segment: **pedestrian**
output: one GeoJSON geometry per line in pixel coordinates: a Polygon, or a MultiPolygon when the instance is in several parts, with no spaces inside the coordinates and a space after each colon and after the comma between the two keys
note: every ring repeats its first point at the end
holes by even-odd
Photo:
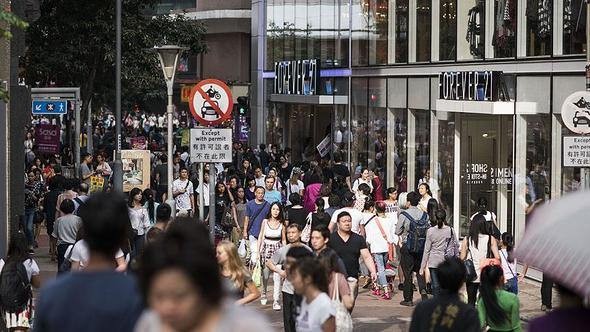
{"type": "Polygon", "coordinates": [[[45,223],[47,234],[49,237],[49,255],[52,262],[56,261],[56,240],[50,235],[53,233],[54,225],[56,219],[57,209],[57,204],[58,198],[61,194],[63,185],[62,181],[55,178],[48,182],[49,192],[45,196],[43,202],[43,210],[45,214],[45,223]]]}
{"type": "Polygon", "coordinates": [[[165,231],[168,227],[171,220],[171,206],[166,203],[161,203],[156,210],[156,221],[152,228],[157,228],[161,230],[161,231],[165,231]]]}
{"type": "Polygon", "coordinates": [[[282,286],[282,299],[283,319],[285,331],[295,331],[295,321],[297,310],[301,302],[301,297],[295,294],[293,287],[287,278],[288,266],[303,256],[312,257],[312,250],[300,241],[301,230],[298,224],[293,223],[288,226],[286,235],[288,244],[276,251],[270,259],[266,261],[266,267],[271,271],[279,274],[283,281],[282,286]],[[301,248],[301,251],[293,250],[295,248],[301,248]]]}
{"type": "Polygon", "coordinates": [[[64,215],[63,211],[60,210],[61,203],[66,199],[74,200],[79,194],[73,190],[78,187],[79,180],[75,179],[65,179],[65,177],[61,183],[63,183],[63,191],[58,197],[56,204],[56,219],[64,215]]]}
{"type": "Polygon", "coordinates": [[[557,291],[559,295],[559,307],[544,315],[542,315],[529,322],[527,329],[531,332],[550,332],[567,331],[578,332],[587,331],[590,321],[590,310],[585,303],[583,296],[562,285],[557,282],[557,291]]]}
{"type": "Polygon", "coordinates": [[[333,154],[334,164],[332,167],[332,172],[334,176],[332,187],[334,193],[341,195],[348,191],[351,191],[352,185],[351,187],[350,172],[349,168],[343,164],[342,152],[336,152],[333,154]]]}
{"type": "Polygon", "coordinates": [[[249,174],[246,178],[245,195],[246,199],[248,202],[255,199],[256,180],[255,179],[253,175],[249,174]]]}
{"type": "Polygon", "coordinates": [[[279,176],[284,183],[287,183],[291,177],[294,168],[289,161],[283,154],[279,158],[279,176]]]}
{"type": "Polygon", "coordinates": [[[375,263],[367,247],[366,240],[362,237],[352,231],[352,216],[347,212],[340,212],[337,216],[337,222],[338,230],[330,235],[329,245],[338,255],[344,263],[348,277],[353,279],[352,282],[357,281],[356,285],[353,289],[353,297],[355,301],[358,294],[358,279],[360,274],[360,266],[359,259],[362,257],[364,263],[370,273],[372,282],[375,282],[377,278],[375,263]]]}
{"type": "Polygon", "coordinates": [[[276,202],[281,204],[282,200],[281,192],[275,189],[275,181],[276,181],[275,177],[268,175],[265,179],[265,193],[264,198],[267,202],[271,204],[276,202]]]}
{"type": "MultiPolygon", "coordinates": [[[[275,252],[279,250],[282,246],[286,245],[286,238],[285,221],[280,203],[276,202],[271,204],[268,215],[262,222],[260,232],[258,238],[258,251],[260,254],[260,265],[262,269],[262,291],[261,302],[262,306],[267,304],[267,293],[268,283],[271,271],[265,264],[267,260],[271,259],[275,252]]],[[[280,277],[276,271],[273,275],[273,310],[280,310],[279,298],[280,294],[280,277]]]]}
{"type": "Polygon", "coordinates": [[[426,300],[427,298],[425,279],[419,272],[422,260],[426,238],[427,231],[429,226],[428,214],[422,211],[418,206],[420,202],[420,195],[415,192],[409,192],[406,197],[411,207],[401,212],[396,227],[396,235],[400,236],[401,247],[400,252],[401,256],[400,263],[404,274],[403,301],[399,303],[404,306],[413,306],[413,272],[417,273],[416,277],[419,290],[422,300],[426,300]]]}
{"type": "Polygon", "coordinates": [[[236,246],[231,241],[223,240],[217,245],[216,252],[217,261],[219,265],[222,282],[225,293],[231,298],[235,300],[237,305],[242,305],[250,303],[260,298],[260,292],[254,283],[251,275],[244,265],[238,254],[236,246]],[[246,296],[246,289],[248,293],[246,296]]]}
{"type": "Polygon", "coordinates": [[[71,273],[56,279],[42,289],[36,308],[35,323],[35,331],[45,332],[104,331],[117,332],[132,331],[143,305],[134,281],[130,276],[114,271],[113,258],[126,238],[126,231],[130,223],[127,205],[123,197],[113,193],[108,194],[98,193],[89,198],[80,213],[90,254],[86,268],[81,273],[71,273]],[[70,310],[56,310],[56,308],[75,308],[75,314],[70,310]]]}
{"type": "Polygon", "coordinates": [[[471,221],[468,236],[464,237],[461,247],[461,259],[464,260],[471,259],[473,263],[477,276],[473,281],[467,283],[467,287],[468,303],[475,306],[478,291],[480,282],[480,274],[481,268],[480,263],[487,258],[492,258],[499,259],[498,246],[496,239],[489,234],[487,223],[483,215],[477,214],[471,221]]]}
{"type": "Polygon", "coordinates": [[[480,296],[477,305],[478,312],[481,326],[486,327],[492,331],[513,331],[518,332],[522,331],[520,320],[519,300],[517,295],[504,290],[504,273],[500,265],[488,265],[483,268],[481,272],[480,296]]]}
{"type": "Polygon", "coordinates": [[[432,292],[434,296],[438,296],[440,293],[440,286],[437,266],[441,264],[444,261],[446,252],[449,246],[455,246],[458,242],[456,237],[452,228],[445,224],[446,216],[446,212],[442,209],[438,209],[433,215],[436,224],[427,230],[425,245],[419,275],[425,275],[426,268],[430,271],[430,275],[432,287],[432,292]]]}
{"type": "Polygon", "coordinates": [[[232,235],[232,241],[235,243],[239,241],[242,237],[242,230],[243,230],[246,213],[246,207],[247,201],[245,195],[245,188],[238,186],[235,199],[233,203],[236,212],[237,222],[238,228],[237,229],[238,233],[232,235]]]}
{"type": "Polygon", "coordinates": [[[300,229],[304,229],[306,225],[307,221],[307,212],[302,205],[302,200],[301,196],[297,193],[292,193],[289,198],[291,205],[287,207],[286,212],[286,217],[288,225],[295,223],[295,224],[299,225],[300,229]]]}
{"type": "Polygon", "coordinates": [[[369,186],[365,183],[361,183],[358,187],[357,191],[355,193],[356,197],[355,198],[355,203],[354,207],[359,211],[362,212],[364,209],[365,202],[368,200],[372,200],[374,202],[370,195],[371,194],[371,190],[369,186]]]}
{"type": "Polygon", "coordinates": [[[328,228],[331,218],[325,211],[324,208],[325,201],[322,197],[318,197],[315,202],[315,207],[316,207],[315,211],[308,214],[305,221],[311,221],[311,229],[317,228],[320,224],[328,228]]]}
{"type": "Polygon", "coordinates": [[[42,187],[40,182],[35,181],[35,173],[32,171],[27,173],[27,180],[25,183],[24,193],[25,197],[24,204],[25,202],[25,212],[22,221],[21,225],[25,231],[29,245],[31,249],[34,247],[34,222],[35,216],[39,210],[39,203],[42,197],[43,191],[42,187]]]}
{"type": "Polygon", "coordinates": [[[264,172],[260,166],[256,166],[254,170],[254,175],[256,183],[256,186],[265,186],[265,181],[266,175],[262,173],[264,172]]]}
{"type": "Polygon", "coordinates": [[[187,167],[180,167],[180,175],[178,179],[174,180],[173,185],[173,196],[175,200],[176,204],[176,217],[192,217],[195,210],[195,205],[193,184],[188,178],[189,173],[187,167]]]}
{"type": "Polygon", "coordinates": [[[518,294],[518,284],[519,280],[518,276],[516,259],[513,257],[514,241],[513,235],[505,231],[501,237],[499,253],[503,271],[504,271],[504,276],[505,282],[504,289],[509,292],[516,294],[518,294]]]}
{"type": "Polygon", "coordinates": [[[359,185],[362,184],[366,184],[368,185],[370,189],[370,194],[373,190],[372,178],[371,180],[369,169],[365,167],[366,168],[362,168],[361,172],[360,177],[355,180],[352,185],[352,191],[356,193],[359,189],[359,185]]]}
{"type": "Polygon", "coordinates": [[[167,161],[167,157],[164,153],[159,156],[160,164],[154,168],[155,180],[157,184],[157,192],[156,197],[158,202],[165,202],[167,198],[168,179],[167,166],[168,168],[167,161]]]}
{"type": "Polygon", "coordinates": [[[488,223],[488,227],[492,230],[490,234],[497,240],[500,240],[501,233],[497,225],[497,219],[495,213],[487,209],[488,203],[487,199],[484,197],[479,197],[476,204],[477,205],[478,211],[471,216],[470,220],[473,220],[474,217],[479,214],[483,216],[488,223]]]}
{"type": "Polygon", "coordinates": [[[246,159],[244,159],[241,166],[237,171],[237,176],[239,177],[241,185],[246,188],[247,186],[248,188],[248,178],[253,176],[254,171],[252,169],[250,160],[246,159]]]}
{"type": "Polygon", "coordinates": [[[141,204],[142,200],[142,191],[138,188],[134,188],[129,192],[128,203],[128,211],[130,223],[130,229],[129,240],[131,247],[131,254],[132,258],[139,256],[143,250],[145,239],[145,235],[147,231],[151,226],[147,209],[141,204]]]}
{"type": "Polygon", "coordinates": [[[419,208],[424,212],[428,212],[428,203],[429,201],[432,197],[432,193],[428,184],[426,183],[420,183],[418,187],[418,192],[420,196],[419,208]]]}
{"type": "Polygon", "coordinates": [[[294,263],[290,271],[289,279],[293,285],[296,293],[302,296],[300,312],[296,321],[296,332],[315,332],[319,331],[326,332],[332,332],[336,331],[336,312],[333,306],[330,298],[327,294],[328,290],[328,285],[327,274],[319,262],[313,258],[305,257],[294,263]]]}
{"type": "MultiPolygon", "coordinates": [[[[338,256],[338,267],[337,271],[342,274],[348,276],[346,268],[343,261],[333,249],[328,246],[330,239],[331,233],[328,228],[323,226],[319,226],[312,230],[310,237],[310,243],[314,253],[314,256],[319,257],[334,255],[338,256]]],[[[352,279],[351,282],[355,282],[352,279]]]]}
{"type": "Polygon", "coordinates": [[[336,211],[341,208],[341,204],[339,196],[333,193],[332,193],[328,199],[329,207],[325,209],[325,211],[330,217],[330,221],[335,212],[336,211]]]}
{"type": "Polygon", "coordinates": [[[217,182],[215,189],[215,222],[226,234],[231,235],[234,227],[238,226],[237,219],[237,215],[233,201],[227,189],[226,185],[222,182],[217,182]]]}
{"type": "Polygon", "coordinates": [[[89,197],[89,186],[84,182],[80,182],[78,188],[78,192],[77,190],[78,195],[73,200],[75,205],[75,209],[74,214],[78,215],[78,210],[84,205],[86,201],[89,197]]]}
{"type": "Polygon", "coordinates": [[[272,177],[275,179],[273,188],[277,191],[283,195],[284,194],[285,186],[281,179],[277,176],[278,173],[276,168],[272,167],[273,168],[270,168],[268,172],[267,177],[272,177]]]}
{"type": "Polygon", "coordinates": [[[264,195],[265,191],[264,187],[258,187],[257,185],[255,192],[255,199],[250,201],[246,205],[246,214],[243,231],[243,239],[249,242],[251,252],[250,261],[251,266],[253,267],[257,264],[259,255],[258,244],[259,236],[263,220],[266,218],[270,210],[270,204],[264,200],[264,195]]]}
{"type": "Polygon", "coordinates": [[[196,199],[195,197],[196,202],[200,202],[200,195],[203,195],[202,200],[203,198],[203,208],[205,221],[207,221],[209,217],[210,199],[210,193],[209,182],[210,176],[208,171],[204,171],[203,178],[203,182],[198,185],[196,192],[196,199]]]}
{"type": "Polygon", "coordinates": [[[158,240],[148,246],[142,258],[139,272],[141,289],[148,307],[137,323],[135,331],[140,332],[163,331],[225,331],[266,332],[270,330],[264,319],[257,314],[242,306],[236,306],[224,294],[223,284],[219,269],[210,267],[218,265],[214,248],[210,244],[208,231],[204,224],[191,222],[174,222],[158,240]]]}
{"type": "Polygon", "coordinates": [[[473,332],[480,332],[481,330],[477,312],[473,307],[463,302],[459,296],[459,292],[465,282],[466,276],[466,269],[462,261],[456,257],[451,257],[445,259],[442,263],[437,266],[439,282],[441,291],[439,295],[425,301],[418,303],[412,315],[409,332],[427,332],[431,331],[442,332],[452,332],[456,331],[473,332]]]}
{"type": "Polygon", "coordinates": [[[103,189],[103,190],[107,188],[108,186],[109,180],[112,173],[112,170],[110,166],[106,161],[105,157],[102,153],[98,153],[96,157],[97,161],[97,165],[95,171],[96,175],[101,176],[104,182],[103,189]]]}
{"type": "Polygon", "coordinates": [[[91,183],[91,179],[89,179],[97,173],[93,170],[92,163],[93,158],[91,154],[85,153],[82,157],[81,163],[80,166],[80,173],[82,181],[88,184],[89,186],[91,183]]]}
{"type": "Polygon", "coordinates": [[[32,318],[34,315],[33,310],[32,291],[30,287],[39,288],[41,284],[40,270],[38,264],[30,255],[28,245],[28,240],[23,232],[19,231],[12,236],[7,252],[7,256],[3,259],[0,259],[0,307],[4,323],[6,328],[11,331],[27,331],[31,328],[32,318]]]}
{"type": "Polygon", "coordinates": [[[363,213],[354,208],[355,202],[355,194],[351,192],[346,192],[342,198],[342,202],[343,208],[336,210],[332,216],[329,227],[330,231],[333,232],[337,227],[337,216],[343,212],[347,212],[351,216],[352,220],[352,231],[357,234],[363,235],[360,226],[364,219],[363,213]]]}
{"type": "Polygon", "coordinates": [[[350,288],[345,274],[339,272],[339,257],[334,253],[330,255],[324,255],[318,258],[320,262],[326,270],[328,277],[328,288],[329,290],[328,295],[334,300],[340,301],[349,312],[354,308],[354,299],[352,296],[350,288]]]}
{"type": "Polygon", "coordinates": [[[78,232],[83,221],[77,216],[73,214],[75,207],[73,201],[69,199],[64,199],[61,204],[59,209],[65,214],[57,219],[54,227],[54,231],[52,235],[57,241],[57,260],[58,274],[63,273],[63,264],[65,257],[65,253],[68,247],[76,242],[78,232]]]}
{"type": "Polygon", "coordinates": [[[399,210],[398,201],[398,192],[396,187],[389,187],[386,191],[386,198],[384,201],[386,205],[386,214],[389,216],[393,216],[394,214],[397,219],[397,214],[399,210]]]}
{"type": "Polygon", "coordinates": [[[286,205],[290,205],[290,198],[292,194],[296,193],[303,197],[305,188],[303,181],[300,180],[302,172],[299,167],[295,167],[292,169],[292,173],[289,179],[286,183],[286,191],[287,197],[289,201],[286,205]]]}
{"type": "Polygon", "coordinates": [[[147,210],[150,223],[151,226],[153,226],[157,220],[157,216],[156,212],[159,205],[159,203],[157,203],[155,199],[153,190],[150,188],[146,188],[142,193],[142,195],[143,207],[147,210]]]}
{"type": "MultiPolygon", "coordinates": [[[[80,227],[78,231],[76,240],[75,244],[69,246],[65,254],[66,259],[70,259],[69,260],[71,264],[70,271],[79,271],[84,270],[88,263],[90,256],[88,245],[85,240],[85,235],[84,228],[80,227]]],[[[116,270],[122,272],[126,270],[126,264],[125,255],[120,248],[115,255],[114,260],[116,263],[116,270]]]]}
{"type": "Polygon", "coordinates": [[[398,238],[395,234],[395,226],[390,218],[386,217],[385,212],[385,203],[381,201],[375,204],[376,215],[368,220],[364,225],[366,236],[366,240],[368,245],[377,269],[377,278],[378,284],[374,284],[372,294],[386,300],[390,300],[392,295],[393,290],[389,286],[385,272],[386,264],[390,261],[394,261],[395,257],[395,253],[393,247],[393,243],[397,243],[398,238]]]}

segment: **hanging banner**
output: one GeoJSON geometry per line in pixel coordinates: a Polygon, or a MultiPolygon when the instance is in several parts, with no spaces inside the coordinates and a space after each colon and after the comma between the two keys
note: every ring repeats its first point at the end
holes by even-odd
{"type": "Polygon", "coordinates": [[[330,152],[331,143],[331,139],[330,135],[327,135],[319,144],[317,147],[317,150],[322,158],[330,152]]]}
{"type": "Polygon", "coordinates": [[[40,124],[35,127],[35,141],[39,152],[49,154],[60,154],[60,126],[54,125],[44,124],[40,124]]]}

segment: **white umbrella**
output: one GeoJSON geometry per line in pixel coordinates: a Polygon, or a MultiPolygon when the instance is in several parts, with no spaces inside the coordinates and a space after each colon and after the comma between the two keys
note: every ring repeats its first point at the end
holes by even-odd
{"type": "Polygon", "coordinates": [[[522,240],[516,244],[516,257],[523,262],[541,269],[545,273],[561,284],[574,291],[583,297],[590,297],[590,191],[583,191],[566,195],[535,210],[529,221],[522,240]]]}

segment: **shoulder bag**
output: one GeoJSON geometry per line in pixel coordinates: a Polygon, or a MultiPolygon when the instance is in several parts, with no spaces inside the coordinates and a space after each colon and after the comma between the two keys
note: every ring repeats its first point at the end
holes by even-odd
{"type": "Polygon", "coordinates": [[[353,331],[353,322],[350,314],[340,299],[339,290],[339,275],[335,273],[334,282],[334,291],[332,295],[332,305],[336,312],[335,318],[336,324],[336,332],[349,332],[353,331]]]}
{"type": "Polygon", "coordinates": [[[379,218],[376,218],[376,222],[379,229],[384,239],[387,243],[388,247],[388,259],[391,261],[395,260],[394,259],[394,255],[393,244],[389,242],[389,241],[385,232],[380,222],[379,218]]]}
{"type": "Polygon", "coordinates": [[[514,277],[512,278],[517,277],[517,273],[516,275],[510,266],[510,262],[508,260],[506,255],[500,250],[501,255],[503,256],[506,261],[506,263],[510,271],[513,276],[514,277]]]}
{"type": "Polygon", "coordinates": [[[455,238],[453,229],[454,228],[450,227],[451,234],[449,239],[447,241],[446,246],[444,252],[444,258],[456,257],[459,256],[460,252],[459,251],[459,247],[455,238]]]}
{"type": "Polygon", "coordinates": [[[477,279],[477,273],[473,262],[473,258],[469,247],[469,243],[470,239],[466,237],[467,246],[467,250],[470,257],[465,259],[464,264],[466,268],[466,282],[472,282],[477,279]]]}

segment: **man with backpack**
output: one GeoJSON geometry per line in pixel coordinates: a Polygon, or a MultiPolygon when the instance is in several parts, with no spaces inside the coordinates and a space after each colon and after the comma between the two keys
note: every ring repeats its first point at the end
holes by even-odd
{"type": "Polygon", "coordinates": [[[425,278],[418,273],[419,271],[423,255],[427,231],[430,226],[428,214],[417,207],[420,201],[420,195],[414,191],[407,194],[407,199],[410,204],[409,208],[400,214],[395,233],[400,236],[401,242],[401,259],[400,263],[404,274],[404,283],[403,292],[404,300],[399,304],[405,306],[413,306],[413,296],[412,273],[416,271],[416,276],[420,293],[423,300],[427,299],[426,286],[425,278]]]}
{"type": "Polygon", "coordinates": [[[88,183],[82,182],[79,185],[78,192],[78,196],[74,198],[73,202],[75,206],[74,215],[78,215],[78,211],[80,207],[84,205],[86,200],[90,197],[88,196],[89,188],[88,183]]]}

